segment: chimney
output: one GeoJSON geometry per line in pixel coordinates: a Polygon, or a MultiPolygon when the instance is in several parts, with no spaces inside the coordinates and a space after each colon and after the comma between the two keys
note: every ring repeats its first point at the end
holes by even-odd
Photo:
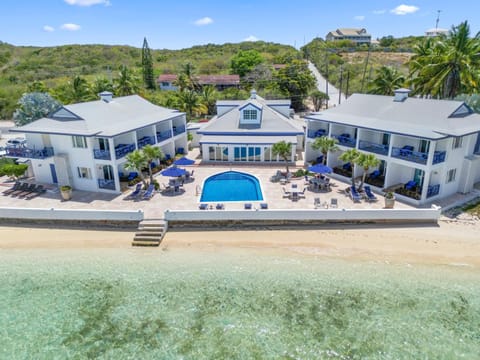
{"type": "Polygon", "coordinates": [[[256,99],[256,96],[257,94],[255,89],[252,89],[250,93],[251,94],[250,98],[252,99],[256,99]]]}
{"type": "Polygon", "coordinates": [[[102,100],[107,103],[111,102],[113,98],[113,94],[112,92],[104,91],[98,94],[100,96],[100,100],[102,100]]]}
{"type": "Polygon", "coordinates": [[[408,97],[408,95],[411,91],[410,89],[402,88],[398,89],[397,88],[394,92],[394,101],[397,102],[401,102],[405,101],[408,97]]]}

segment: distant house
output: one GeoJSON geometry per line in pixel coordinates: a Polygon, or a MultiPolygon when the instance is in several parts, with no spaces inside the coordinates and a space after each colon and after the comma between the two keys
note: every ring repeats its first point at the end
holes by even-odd
{"type": "MultiPolygon", "coordinates": [[[[229,88],[238,88],[240,85],[240,79],[239,75],[199,75],[197,78],[199,85],[202,86],[212,85],[218,90],[223,90],[229,88]]],[[[177,75],[173,74],[164,74],[159,76],[157,82],[161,90],[177,90],[175,83],[177,79],[177,75]]]]}
{"type": "Polygon", "coordinates": [[[73,188],[86,191],[120,193],[120,174],[127,175],[131,171],[125,168],[126,155],[149,144],[161,148],[164,154],[172,157],[177,153],[183,153],[187,147],[186,122],[185,114],[178,111],[157,106],[136,95],[113,98],[112,93],[102,92],[100,100],[68,105],[62,107],[50,115],[10,131],[24,133],[28,144],[24,147],[7,149],[7,156],[29,164],[35,178],[38,182],[72,186],[73,188]]]}
{"type": "MultiPolygon", "coordinates": [[[[426,99],[408,97],[409,89],[397,89],[394,97],[377,95],[354,94],[339,106],[306,117],[307,125],[307,136],[305,148],[305,162],[321,161],[322,156],[321,152],[311,147],[316,137],[327,136],[338,139],[338,150],[327,155],[327,165],[334,169],[334,176],[348,182],[353,168],[340,159],[341,154],[353,148],[366,153],[375,154],[380,161],[379,166],[369,170],[368,182],[379,191],[384,188],[397,192],[396,196],[406,202],[417,206],[446,197],[458,192],[467,193],[473,190],[474,184],[480,182],[480,115],[475,113],[462,101],[426,99]]],[[[357,166],[353,169],[355,178],[363,174],[363,170],[357,166]]]]}
{"type": "Polygon", "coordinates": [[[428,37],[434,37],[442,35],[448,35],[449,31],[448,29],[438,28],[433,28],[426,31],[425,34],[428,37]]]}
{"type": "Polygon", "coordinates": [[[259,96],[252,90],[250,98],[246,100],[227,100],[217,101],[217,116],[201,127],[196,131],[200,135],[199,142],[204,162],[234,162],[267,163],[284,161],[272,152],[272,145],[283,140],[291,144],[291,153],[289,157],[289,162],[295,162],[296,152],[303,148],[304,128],[289,117],[290,111],[290,100],[266,100],[259,96]]]}
{"type": "Polygon", "coordinates": [[[365,44],[371,44],[371,35],[367,33],[367,30],[363,28],[340,28],[329,32],[326,36],[326,41],[331,41],[348,40],[353,42],[358,45],[365,44]]]}

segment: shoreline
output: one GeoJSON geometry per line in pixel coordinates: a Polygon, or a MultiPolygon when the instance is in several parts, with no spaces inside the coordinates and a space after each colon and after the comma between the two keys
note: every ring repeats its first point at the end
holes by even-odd
{"type": "Polygon", "coordinates": [[[167,232],[159,248],[132,248],[131,244],[136,230],[122,229],[78,229],[62,228],[54,229],[43,227],[0,226],[0,255],[3,250],[54,249],[124,249],[154,252],[184,250],[188,249],[200,253],[245,251],[257,254],[318,258],[322,257],[343,259],[349,261],[372,261],[434,265],[452,265],[473,268],[480,268],[480,223],[441,221],[438,226],[366,226],[349,225],[341,229],[330,227],[312,228],[278,229],[244,230],[238,229],[203,231],[184,229],[175,229],[167,232]]]}

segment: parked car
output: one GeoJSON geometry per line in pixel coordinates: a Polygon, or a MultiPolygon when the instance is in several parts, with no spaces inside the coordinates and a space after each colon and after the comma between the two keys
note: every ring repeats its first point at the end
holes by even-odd
{"type": "Polygon", "coordinates": [[[14,147],[16,148],[21,147],[25,147],[26,143],[26,139],[24,138],[15,138],[7,140],[6,145],[6,147],[14,147]]]}

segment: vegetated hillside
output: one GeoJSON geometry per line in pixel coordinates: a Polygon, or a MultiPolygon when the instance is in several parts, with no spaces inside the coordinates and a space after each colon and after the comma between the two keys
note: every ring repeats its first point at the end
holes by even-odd
{"type": "MultiPolygon", "coordinates": [[[[22,93],[26,91],[28,85],[34,81],[43,81],[48,88],[53,88],[77,75],[85,76],[87,79],[102,76],[109,78],[115,78],[121,65],[125,65],[136,70],[141,70],[141,48],[117,45],[69,45],[49,47],[14,46],[0,41],[0,118],[10,118],[22,93]]],[[[190,62],[195,66],[197,74],[229,74],[231,58],[241,50],[257,50],[268,64],[282,63],[287,59],[301,57],[300,52],[291,46],[257,41],[258,42],[229,43],[221,45],[208,44],[179,50],[157,50],[151,49],[155,76],[164,73],[176,73],[182,64],[190,62]]]]}

